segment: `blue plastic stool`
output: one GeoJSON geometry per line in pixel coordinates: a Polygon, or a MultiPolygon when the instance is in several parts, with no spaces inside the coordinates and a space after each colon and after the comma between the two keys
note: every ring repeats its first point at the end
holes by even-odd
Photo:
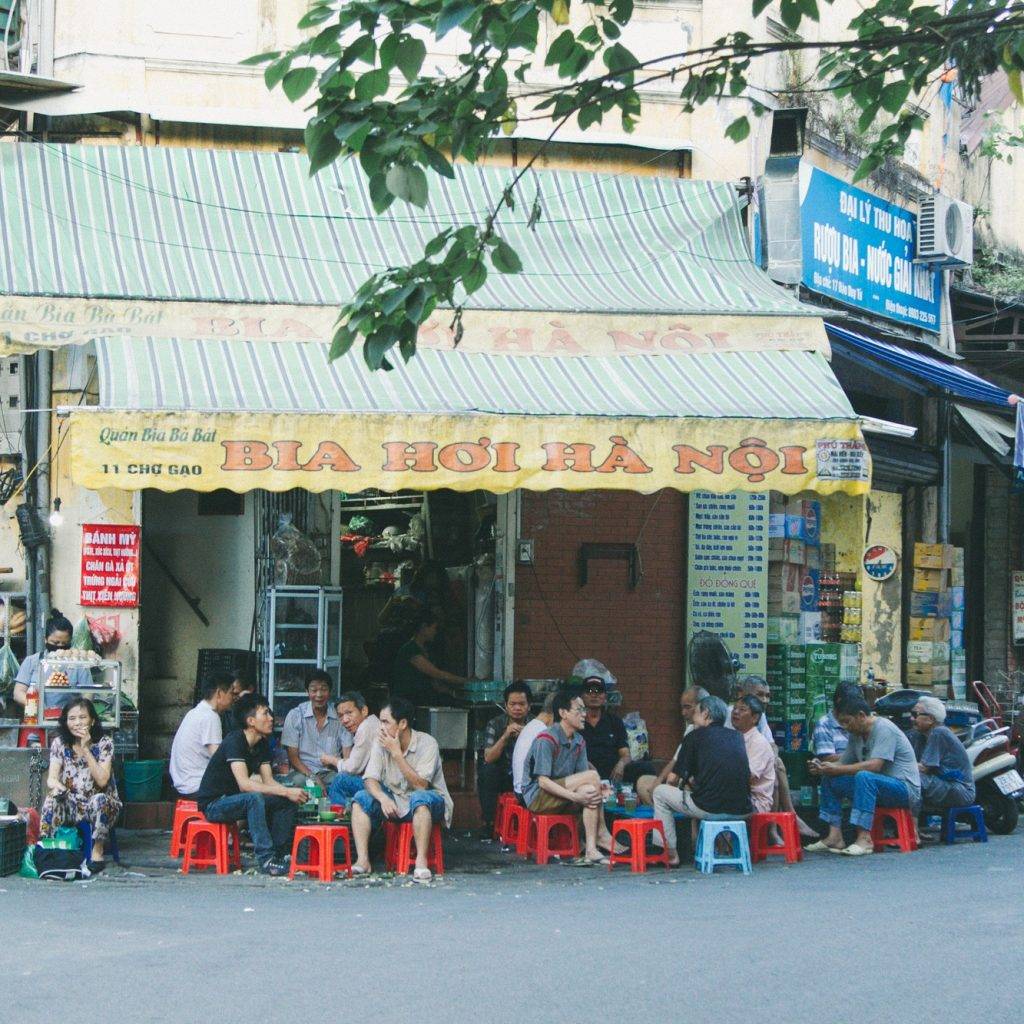
{"type": "MultiPolygon", "coordinates": [[[[83,850],[86,861],[91,860],[93,842],[91,824],[87,821],[81,821],[76,825],[83,838],[83,850]]],[[[111,827],[108,838],[107,851],[114,863],[120,864],[120,860],[115,828],[111,827]]]]}
{"type": "Polygon", "coordinates": [[[959,839],[970,839],[974,842],[988,843],[988,839],[983,810],[978,804],[948,809],[945,813],[943,832],[943,842],[947,845],[952,845],[959,839]],[[973,826],[966,829],[957,829],[957,818],[969,816],[973,819],[973,826]]]}
{"type": "Polygon", "coordinates": [[[700,828],[695,855],[695,861],[702,874],[713,874],[716,866],[734,866],[739,868],[745,876],[752,873],[751,860],[746,823],[742,820],[722,821],[702,820],[700,828]],[[730,836],[733,852],[729,855],[716,854],[716,839],[721,835],[730,836]]]}

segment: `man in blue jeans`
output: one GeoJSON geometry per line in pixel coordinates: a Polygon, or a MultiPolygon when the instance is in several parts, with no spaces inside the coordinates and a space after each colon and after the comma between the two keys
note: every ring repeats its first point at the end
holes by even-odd
{"type": "Polygon", "coordinates": [[[429,845],[434,824],[450,824],[454,806],[446,785],[438,743],[430,734],[411,729],[416,707],[406,699],[393,697],[380,713],[380,729],[363,776],[365,789],[354,794],[352,806],[352,830],[357,855],[353,870],[354,875],[370,873],[369,842],[372,830],[381,826],[385,819],[398,823],[412,822],[416,853],[416,864],[413,876],[415,882],[429,882],[431,878],[428,862],[429,845]]]}
{"type": "Polygon", "coordinates": [[[273,780],[268,737],[273,733],[273,714],[265,699],[253,695],[241,700],[235,709],[245,728],[228,733],[209,761],[196,796],[199,808],[212,823],[230,823],[246,818],[260,872],[278,877],[287,873],[287,861],[294,833],[297,806],[306,801],[305,789],[284,786],[273,780]]]}
{"type": "Polygon", "coordinates": [[[823,850],[857,856],[873,853],[871,830],[876,807],[907,808],[916,816],[921,804],[920,776],[916,755],[907,737],[893,722],[873,715],[862,696],[847,696],[835,708],[836,719],[849,736],[849,742],[839,761],[811,760],[809,770],[820,777],[819,810],[821,819],[829,825],[829,833],[824,839],[807,847],[811,851],[823,850]],[[846,847],[841,830],[841,806],[844,799],[852,800],[850,823],[858,829],[855,841],[846,847]]]}

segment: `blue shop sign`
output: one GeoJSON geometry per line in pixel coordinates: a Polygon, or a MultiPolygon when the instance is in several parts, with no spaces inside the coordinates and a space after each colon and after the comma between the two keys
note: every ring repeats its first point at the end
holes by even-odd
{"type": "Polygon", "coordinates": [[[802,264],[802,281],[808,289],[880,316],[935,332],[939,329],[941,272],[932,264],[914,264],[917,216],[805,163],[800,167],[802,264]]]}

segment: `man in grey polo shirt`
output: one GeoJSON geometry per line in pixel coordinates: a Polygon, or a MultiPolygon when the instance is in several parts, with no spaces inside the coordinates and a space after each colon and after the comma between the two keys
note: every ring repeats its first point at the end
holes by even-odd
{"type": "Polygon", "coordinates": [[[586,745],[581,735],[586,711],[582,698],[562,690],[552,702],[553,723],[536,737],[527,756],[524,773],[523,803],[532,812],[538,814],[577,814],[582,816],[585,834],[585,862],[592,864],[607,864],[608,860],[598,847],[599,838],[604,838],[606,846],[611,839],[603,825],[601,781],[596,771],[588,767],[586,745]]]}
{"type": "Polygon", "coordinates": [[[329,786],[337,773],[323,764],[321,756],[326,754],[337,758],[353,746],[353,738],[342,724],[334,707],[330,705],[331,679],[326,672],[317,669],[306,684],[309,700],[292,709],[286,716],[281,736],[281,742],[288,754],[291,771],[286,778],[285,785],[303,786],[309,777],[323,787],[329,786]]]}

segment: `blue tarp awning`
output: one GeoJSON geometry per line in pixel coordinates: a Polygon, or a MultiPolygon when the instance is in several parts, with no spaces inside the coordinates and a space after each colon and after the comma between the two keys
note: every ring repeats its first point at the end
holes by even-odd
{"type": "Polygon", "coordinates": [[[868,337],[827,322],[826,329],[836,352],[864,365],[877,368],[879,362],[886,364],[900,374],[950,392],[957,397],[971,402],[1007,408],[1011,393],[964,369],[935,357],[917,352],[886,342],[868,337]]]}

